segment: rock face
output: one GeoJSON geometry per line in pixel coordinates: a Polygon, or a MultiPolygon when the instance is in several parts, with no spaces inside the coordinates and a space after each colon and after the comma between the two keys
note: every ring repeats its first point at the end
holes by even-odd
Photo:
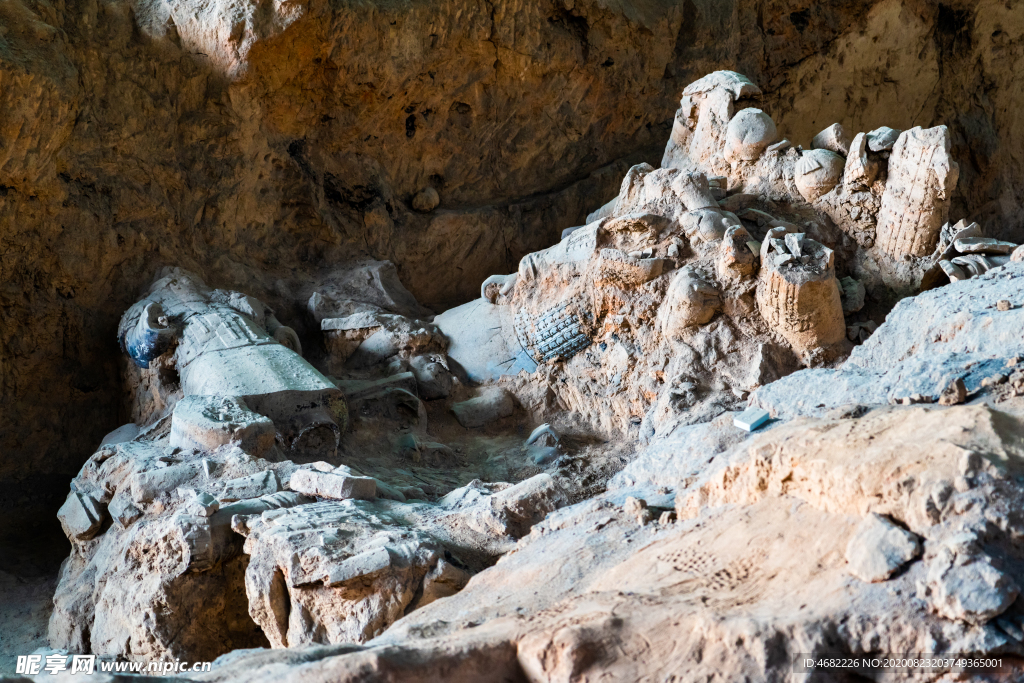
{"type": "Polygon", "coordinates": [[[531,480],[495,493],[482,486],[455,490],[436,506],[379,501],[374,503],[351,501],[346,504],[326,502],[292,508],[277,515],[233,521],[233,526],[246,537],[244,550],[250,558],[245,581],[250,613],[275,648],[317,643],[360,643],[377,635],[408,612],[460,591],[468,581],[482,549],[494,553],[496,548],[525,534],[533,523],[566,502],[549,475],[540,475],[541,481],[531,480]],[[508,517],[522,517],[518,524],[507,524],[508,517]],[[480,541],[492,533],[489,543],[480,541]],[[468,565],[457,555],[465,555],[468,565]]]}
{"type": "Polygon", "coordinates": [[[998,399],[1012,395],[1015,385],[1006,383],[1024,357],[1024,346],[1018,332],[1022,314],[1021,309],[998,310],[997,301],[1018,298],[1019,283],[1024,279],[1024,264],[1014,262],[975,278],[930,291],[900,302],[889,315],[885,324],[862,345],[855,348],[846,364],[837,370],[805,370],[756,391],[753,396],[754,403],[769,410],[776,417],[788,418],[799,415],[824,415],[828,410],[854,405],[870,406],[912,401],[913,396],[920,396],[920,401],[937,401],[950,383],[960,379],[964,384],[965,396],[982,394],[998,399]]]}
{"type": "MultiPolygon", "coordinates": [[[[401,676],[415,662],[409,681],[445,675],[471,680],[485,665],[492,680],[558,680],[601,675],[627,680],[685,670],[697,676],[781,680],[791,676],[795,654],[929,651],[938,654],[966,651],[997,656],[1020,652],[1021,611],[1013,601],[1024,566],[1014,538],[1021,495],[1020,402],[1008,414],[985,407],[882,409],[858,418],[802,419],[745,440],[703,463],[703,472],[692,479],[675,479],[671,489],[644,480],[550,514],[509,554],[454,595],[413,612],[361,648],[237,653],[199,681],[357,680],[368,674],[401,676]],[[846,548],[880,538],[886,539],[896,531],[902,537],[882,544],[885,554],[899,556],[903,571],[871,584],[850,576],[846,548]],[[635,514],[674,506],[679,519],[638,524],[635,514]],[[910,532],[922,537],[923,555],[903,542],[910,532]],[[1002,454],[998,461],[972,454],[976,451],[1002,454]],[[879,514],[901,523],[909,532],[879,519],[879,514]]],[[[942,680],[938,672],[922,675],[923,680],[942,680]]]]}

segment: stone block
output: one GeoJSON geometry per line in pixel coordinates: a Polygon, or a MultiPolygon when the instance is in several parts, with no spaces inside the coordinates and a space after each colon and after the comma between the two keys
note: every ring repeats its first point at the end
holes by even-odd
{"type": "Polygon", "coordinates": [[[331,566],[324,583],[328,586],[336,586],[353,579],[358,578],[370,577],[389,568],[393,562],[390,553],[386,548],[381,547],[364,552],[349,558],[335,565],[331,566]]]}
{"type": "Polygon", "coordinates": [[[305,469],[301,469],[292,474],[288,486],[293,491],[307,495],[338,500],[352,499],[371,500],[376,497],[376,483],[374,478],[351,476],[305,469]]]}
{"type": "Polygon", "coordinates": [[[770,414],[766,410],[755,407],[750,407],[732,419],[734,426],[749,432],[753,431],[764,425],[770,418],[770,414]]]}
{"type": "Polygon", "coordinates": [[[452,411],[461,425],[468,428],[480,427],[500,419],[511,416],[514,411],[514,404],[511,396],[508,391],[500,387],[489,387],[482,390],[478,396],[462,402],[456,403],[452,406],[452,411]]]}
{"type": "Polygon", "coordinates": [[[131,479],[130,487],[134,501],[139,504],[153,500],[162,494],[171,492],[180,487],[203,475],[203,469],[201,463],[193,461],[150,470],[136,474],[131,479]]]}
{"type": "Polygon", "coordinates": [[[886,580],[906,564],[918,556],[922,550],[920,540],[916,535],[897,526],[887,519],[871,512],[858,526],[846,549],[846,558],[849,565],[848,570],[851,574],[866,582],[877,582],[886,580]]]}
{"type": "Polygon", "coordinates": [[[219,485],[216,491],[216,498],[223,502],[256,498],[275,493],[281,489],[276,474],[272,471],[268,470],[247,476],[226,480],[219,485]]]}
{"type": "Polygon", "coordinates": [[[100,528],[106,515],[106,506],[85,492],[71,491],[66,500],[59,510],[57,515],[66,536],[73,541],[82,541],[91,539],[96,535],[100,528]]]}

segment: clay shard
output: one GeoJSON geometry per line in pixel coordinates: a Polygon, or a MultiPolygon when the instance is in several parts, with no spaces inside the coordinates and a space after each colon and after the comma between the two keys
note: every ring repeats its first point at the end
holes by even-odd
{"type": "Polygon", "coordinates": [[[975,222],[969,223],[962,219],[954,224],[944,223],[940,230],[940,237],[939,241],[940,247],[947,250],[954,247],[956,240],[969,237],[982,237],[983,233],[980,225],[975,222]]]}
{"type": "Polygon", "coordinates": [[[126,528],[143,516],[143,512],[133,504],[128,496],[114,496],[108,507],[108,511],[112,518],[122,529],[126,528]]]}
{"type": "Polygon", "coordinates": [[[58,512],[57,516],[65,533],[69,540],[82,541],[93,538],[98,532],[106,515],[106,505],[87,493],[72,491],[58,512]]]}
{"type": "MultiPolygon", "coordinates": [[[[539,474],[510,487],[504,488],[492,495],[488,505],[473,505],[464,511],[464,518],[469,526],[484,534],[493,534],[515,538],[521,538],[528,533],[531,527],[541,521],[548,513],[566,505],[568,500],[565,492],[553,477],[547,474],[539,474]]],[[[441,506],[455,505],[456,496],[450,494],[438,502],[441,506]]]]}
{"type": "Polygon", "coordinates": [[[965,382],[962,378],[958,377],[951,381],[941,393],[939,400],[939,405],[956,405],[961,404],[967,399],[967,394],[965,382]]]}
{"type": "Polygon", "coordinates": [[[997,266],[994,262],[984,255],[980,254],[970,254],[956,257],[950,260],[953,264],[958,266],[966,273],[968,277],[975,277],[983,274],[997,266]]]}
{"type": "Polygon", "coordinates": [[[770,225],[773,226],[779,222],[771,215],[766,212],[756,209],[748,207],[736,212],[737,216],[744,220],[755,222],[759,228],[770,225]]]}
{"type": "Polygon", "coordinates": [[[858,133],[850,144],[843,173],[844,186],[851,191],[863,191],[869,189],[876,179],[879,172],[879,163],[869,156],[867,147],[868,141],[867,136],[863,133],[858,133]]]}
{"type": "Polygon", "coordinates": [[[481,286],[481,298],[493,304],[497,303],[499,296],[503,297],[509,295],[513,290],[518,279],[518,273],[514,273],[509,275],[492,275],[485,279],[481,286]]]}
{"type": "Polygon", "coordinates": [[[722,280],[747,278],[755,275],[757,268],[757,257],[755,253],[748,245],[751,241],[751,236],[745,228],[738,226],[732,226],[727,230],[718,250],[717,267],[719,276],[722,280]]]}
{"type": "Polygon", "coordinates": [[[215,490],[216,499],[223,503],[258,498],[276,493],[280,490],[280,484],[274,472],[269,470],[242,477],[232,478],[219,483],[215,490]]]}
{"type": "Polygon", "coordinates": [[[526,446],[535,445],[546,447],[551,447],[557,445],[560,439],[559,435],[550,424],[544,423],[533,430],[525,442],[526,446]]]}
{"type": "Polygon", "coordinates": [[[792,255],[798,258],[802,256],[802,245],[805,237],[805,233],[787,233],[784,238],[785,245],[786,247],[792,255]]]}
{"type": "Polygon", "coordinates": [[[968,279],[969,275],[959,266],[951,262],[950,260],[943,259],[939,261],[939,266],[947,276],[951,282],[956,282],[968,279]]]}
{"type": "Polygon", "coordinates": [[[1009,254],[1019,246],[1015,243],[989,238],[978,236],[962,236],[958,235],[954,242],[954,246],[959,253],[968,254],[1009,254]]]}
{"type": "Polygon", "coordinates": [[[811,143],[811,148],[828,150],[845,157],[849,154],[851,143],[842,125],[838,123],[835,123],[814,136],[811,143]]]}
{"type": "Polygon", "coordinates": [[[867,134],[867,142],[869,150],[877,153],[891,150],[903,131],[885,126],[873,130],[867,134]]]}
{"type": "Polygon", "coordinates": [[[194,492],[192,499],[186,504],[185,509],[188,514],[209,517],[219,510],[220,506],[220,501],[211,494],[204,492],[194,492]]]}

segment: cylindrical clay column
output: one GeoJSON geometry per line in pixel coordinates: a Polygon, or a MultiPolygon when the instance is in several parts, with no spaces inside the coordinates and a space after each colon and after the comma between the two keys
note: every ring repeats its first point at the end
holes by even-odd
{"type": "Polygon", "coordinates": [[[784,336],[798,353],[805,353],[840,342],[845,336],[845,326],[838,283],[835,276],[833,251],[801,235],[789,234],[786,240],[773,239],[761,266],[756,297],[760,313],[770,326],[784,336]]]}
{"type": "Polygon", "coordinates": [[[893,148],[889,161],[886,188],[882,197],[876,232],[876,243],[879,250],[890,257],[899,258],[905,255],[921,257],[930,255],[936,247],[941,226],[948,216],[950,197],[957,184],[960,167],[949,158],[950,140],[946,126],[939,126],[929,129],[913,128],[902,133],[893,148]]]}

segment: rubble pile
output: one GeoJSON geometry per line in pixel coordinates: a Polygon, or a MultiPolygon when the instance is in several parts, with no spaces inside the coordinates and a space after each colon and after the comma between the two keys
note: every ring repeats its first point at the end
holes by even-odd
{"type": "Polygon", "coordinates": [[[719,70],[685,88],[661,168],[635,165],[624,178],[618,197],[591,215],[587,225],[565,231],[559,244],[523,258],[516,273],[487,279],[480,300],[445,312],[433,321],[452,341],[448,356],[477,381],[499,381],[519,396],[553,392],[558,409],[607,439],[623,433],[646,440],[679,424],[702,422],[740,406],[750,391],[802,367],[836,366],[883,321],[890,303],[907,294],[984,271],[1008,261],[1014,244],[982,237],[979,225],[948,222],[949,196],[959,177],[946,127],[901,131],[886,127],[849,136],[838,123],[816,135],[806,150],[784,138],[767,114],[755,106],[762,91],[742,74],[719,70]]]}
{"type": "MultiPolygon", "coordinates": [[[[945,126],[850,133],[837,122],[802,146],[789,140],[760,105],[761,89],[739,73],[718,70],[685,88],[660,169],[640,163],[626,173],[617,196],[547,248],[524,256],[515,273],[485,278],[478,299],[436,315],[416,302],[387,261],[350,262],[317,281],[303,307],[321,335],[303,340],[264,303],[243,293],[212,288],[184,268],[162,269],[118,329],[134,421],[108,436],[74,481],[59,518],[74,548],[62,571],[49,632],[51,648],[117,659],[222,659],[201,681],[363,680],[372,673],[408,680],[582,680],[597,673],[623,680],[668,676],[776,680],[788,677],[796,653],[964,653],[1024,655],[1024,558],[1017,547],[1024,499],[1024,342],[1020,338],[1024,249],[948,215],[958,172],[945,126]]],[[[436,208],[438,195],[423,192],[413,202],[419,212],[436,208]]]]}

